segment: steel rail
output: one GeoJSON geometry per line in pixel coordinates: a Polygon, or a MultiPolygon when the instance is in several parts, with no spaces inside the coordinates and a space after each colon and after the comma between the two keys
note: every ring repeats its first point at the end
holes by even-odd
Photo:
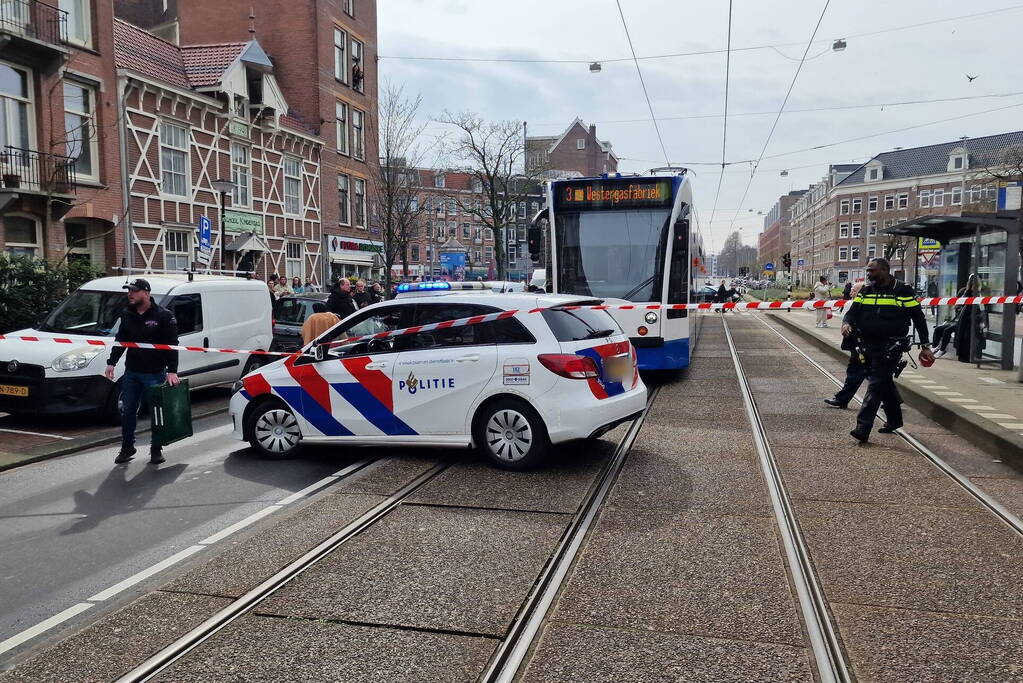
{"type": "Polygon", "coordinates": [[[415,492],[450,466],[449,461],[437,465],[415,478],[398,491],[368,510],[359,517],[239,598],[119,678],[116,683],[136,683],[150,680],[242,615],[250,611],[264,600],[345,543],[371,526],[394,509],[415,492]]]}
{"type": "MultiPolygon", "coordinates": [[[[968,477],[959,472],[910,433],[901,428],[894,432],[943,473],[1018,534],[1023,536],[1023,521],[972,482],[968,477]]],[[[845,384],[759,316],[753,316],[774,333],[823,375],[840,387],[845,384]]],[[[852,399],[861,405],[862,401],[857,395],[852,399]]]]}
{"type": "Polygon", "coordinates": [[[782,543],[813,655],[821,683],[849,683],[853,680],[835,628],[828,611],[826,599],[810,560],[808,549],[800,529],[779,469],[768,440],[765,426],[758,410],[753,392],[746,377],[726,320],[721,320],[748,417],[751,425],[755,444],[781,537],[782,543]]]}
{"type": "Polygon", "coordinates": [[[553,555],[544,568],[529,594],[517,613],[507,634],[491,657],[487,667],[477,681],[484,683],[510,683],[516,679],[557,595],[561,589],[589,531],[593,524],[621,470],[650,408],[661,388],[656,386],[650,391],[644,411],[632,422],[586,498],[563,535],[553,555]]]}

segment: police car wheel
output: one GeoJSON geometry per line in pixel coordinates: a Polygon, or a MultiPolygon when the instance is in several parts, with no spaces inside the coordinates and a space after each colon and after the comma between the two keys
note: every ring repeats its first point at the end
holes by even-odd
{"type": "Polygon", "coordinates": [[[505,469],[523,470],[532,466],[542,458],[549,444],[546,428],[542,420],[534,410],[524,403],[510,399],[494,401],[488,405],[476,416],[474,440],[481,454],[494,464],[505,469]]]}
{"type": "Polygon", "coordinates": [[[292,455],[296,452],[301,441],[301,433],[296,418],[288,409],[277,403],[269,403],[257,409],[251,418],[250,437],[249,441],[252,446],[263,455],[270,458],[283,458],[292,455]]]}

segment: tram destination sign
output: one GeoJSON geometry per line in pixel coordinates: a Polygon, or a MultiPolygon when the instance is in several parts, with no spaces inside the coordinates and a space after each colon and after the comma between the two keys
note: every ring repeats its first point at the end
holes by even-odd
{"type": "Polygon", "coordinates": [[[672,180],[667,178],[660,179],[622,178],[578,181],[563,181],[555,184],[554,201],[556,211],[600,210],[610,210],[634,208],[672,208],[672,180]]]}

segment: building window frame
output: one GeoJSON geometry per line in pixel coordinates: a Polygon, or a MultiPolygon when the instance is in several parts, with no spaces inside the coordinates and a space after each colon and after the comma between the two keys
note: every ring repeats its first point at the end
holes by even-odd
{"type": "Polygon", "coordinates": [[[951,192],[950,205],[962,205],[962,201],[963,195],[961,186],[955,186],[951,188],[951,192]]]}
{"type": "Polygon", "coordinates": [[[848,246],[839,246],[838,249],[838,261],[848,261],[848,246]]]}
{"type": "Polygon", "coordinates": [[[344,12],[351,17],[355,18],[355,0],[342,0],[341,4],[344,12]]]}
{"type": "Polygon", "coordinates": [[[945,202],[944,201],[945,190],[942,188],[933,191],[932,196],[932,207],[943,207],[945,202]]]}
{"type": "Polygon", "coordinates": [[[348,104],[340,100],[335,100],[335,125],[336,141],[335,146],[338,153],[347,156],[349,155],[348,104]]]}
{"type": "Polygon", "coordinates": [[[65,79],[63,86],[64,97],[65,148],[67,156],[72,157],[77,178],[81,180],[99,182],[99,155],[98,132],[96,117],[97,89],[93,86],[71,79],[65,79]],[[67,92],[70,87],[81,91],[82,110],[69,108],[69,102],[74,100],[67,92]],[[91,169],[88,173],[80,168],[79,161],[87,149],[88,159],[91,169]],[[78,119],[73,128],[68,130],[72,119],[78,119]]]}
{"type": "Polygon", "coordinates": [[[850,226],[850,236],[853,238],[859,238],[861,235],[861,230],[862,226],[860,221],[853,221],[850,226]]]}
{"type": "Polygon", "coordinates": [[[361,41],[352,37],[351,40],[350,51],[352,66],[352,73],[351,86],[353,90],[360,93],[364,93],[365,85],[365,75],[366,71],[365,62],[365,44],[361,41]]]}
{"type": "Polygon", "coordinates": [[[190,269],[192,258],[192,246],[193,232],[185,230],[165,230],[163,242],[164,250],[164,269],[186,271],[190,269]]]}
{"type": "Polygon", "coordinates": [[[299,277],[304,283],[305,279],[305,243],[298,241],[286,241],[284,249],[285,261],[285,273],[289,284],[293,277],[299,277]]]}
{"type": "Polygon", "coordinates": [[[365,112],[354,107],[350,107],[352,132],[351,147],[351,155],[354,159],[365,160],[365,112]]]}
{"type": "Polygon", "coordinates": [[[59,8],[67,13],[67,43],[91,48],[93,40],[92,35],[91,0],[59,0],[59,8]],[[75,18],[77,18],[81,33],[75,34],[75,18]]]}
{"type": "Polygon", "coordinates": [[[862,213],[862,198],[857,197],[851,200],[851,212],[854,216],[862,213]]]}
{"type": "Polygon", "coordinates": [[[353,206],[353,224],[356,229],[366,230],[367,217],[366,213],[367,209],[366,202],[366,179],[357,177],[353,179],[353,195],[354,199],[353,206]]]}
{"type": "Polygon", "coordinates": [[[345,30],[335,25],[333,28],[334,48],[334,76],[336,80],[347,85],[348,83],[348,35],[345,30]]]}
{"type": "Polygon", "coordinates": [[[339,224],[347,226],[351,224],[351,177],[347,174],[339,173],[337,182],[338,186],[339,224]]]}
{"type": "Polygon", "coordinates": [[[857,263],[860,259],[860,247],[855,245],[850,246],[850,260],[857,263]]]}
{"type": "Polygon", "coordinates": [[[895,206],[895,194],[885,194],[884,197],[884,210],[894,210],[895,206]]]}
{"type": "Polygon", "coordinates": [[[284,213],[296,216],[302,215],[303,201],[303,162],[301,158],[289,155],[285,155],[283,159],[284,193],[284,213]]]}
{"type": "Polygon", "coordinates": [[[868,235],[873,236],[877,234],[877,230],[878,222],[875,220],[871,220],[868,225],[868,235]]]}
{"type": "Polygon", "coordinates": [[[41,259],[43,252],[43,233],[40,220],[35,216],[23,213],[11,213],[1,217],[0,221],[4,221],[4,242],[3,253],[8,256],[22,255],[41,259]],[[6,223],[7,218],[13,218],[30,221],[33,225],[34,242],[14,242],[9,239],[6,223]],[[31,250],[31,254],[26,253],[31,250]]]}
{"type": "Polygon", "coordinates": [[[908,208],[909,204],[909,192],[901,192],[897,194],[897,208],[901,209],[908,208]]]}
{"type": "Polygon", "coordinates": [[[410,260],[418,263],[420,260],[420,244],[410,244],[410,260]]]}
{"type": "Polygon", "coordinates": [[[252,197],[251,148],[247,145],[233,141],[230,146],[231,177],[233,185],[232,192],[232,205],[244,208],[250,208],[252,197]]]}
{"type": "Polygon", "coordinates": [[[872,213],[878,210],[878,195],[872,195],[868,197],[868,212],[872,213]]]}
{"type": "Polygon", "coordinates": [[[188,197],[191,185],[190,132],[189,127],[176,121],[166,120],[161,120],[159,125],[160,163],[161,180],[160,185],[160,194],[169,197],[188,197]],[[181,159],[181,169],[176,168],[174,163],[176,159],[181,159]],[[176,180],[181,179],[181,191],[178,193],[176,180]],[[180,131],[180,140],[178,135],[180,131]]]}
{"type": "Polygon", "coordinates": [[[849,238],[849,222],[843,222],[839,224],[839,231],[838,238],[849,238]]]}

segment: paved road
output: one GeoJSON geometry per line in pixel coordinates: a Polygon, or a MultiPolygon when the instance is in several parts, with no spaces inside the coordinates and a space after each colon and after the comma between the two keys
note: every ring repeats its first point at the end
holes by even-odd
{"type": "MultiPolygon", "coordinates": [[[[1,642],[155,564],[338,470],[347,462],[327,449],[315,449],[298,461],[269,461],[256,458],[243,444],[229,437],[229,417],[221,415],[197,422],[194,438],[166,449],[167,463],[157,468],[141,456],[127,466],[114,466],[115,445],[17,468],[0,475],[0,636],[1,642]]],[[[145,581],[98,605],[101,609],[118,604],[144,591],[145,581]]],[[[0,655],[2,663],[36,641],[0,655]]],[[[100,610],[93,608],[87,616],[94,618],[100,610]]]]}

